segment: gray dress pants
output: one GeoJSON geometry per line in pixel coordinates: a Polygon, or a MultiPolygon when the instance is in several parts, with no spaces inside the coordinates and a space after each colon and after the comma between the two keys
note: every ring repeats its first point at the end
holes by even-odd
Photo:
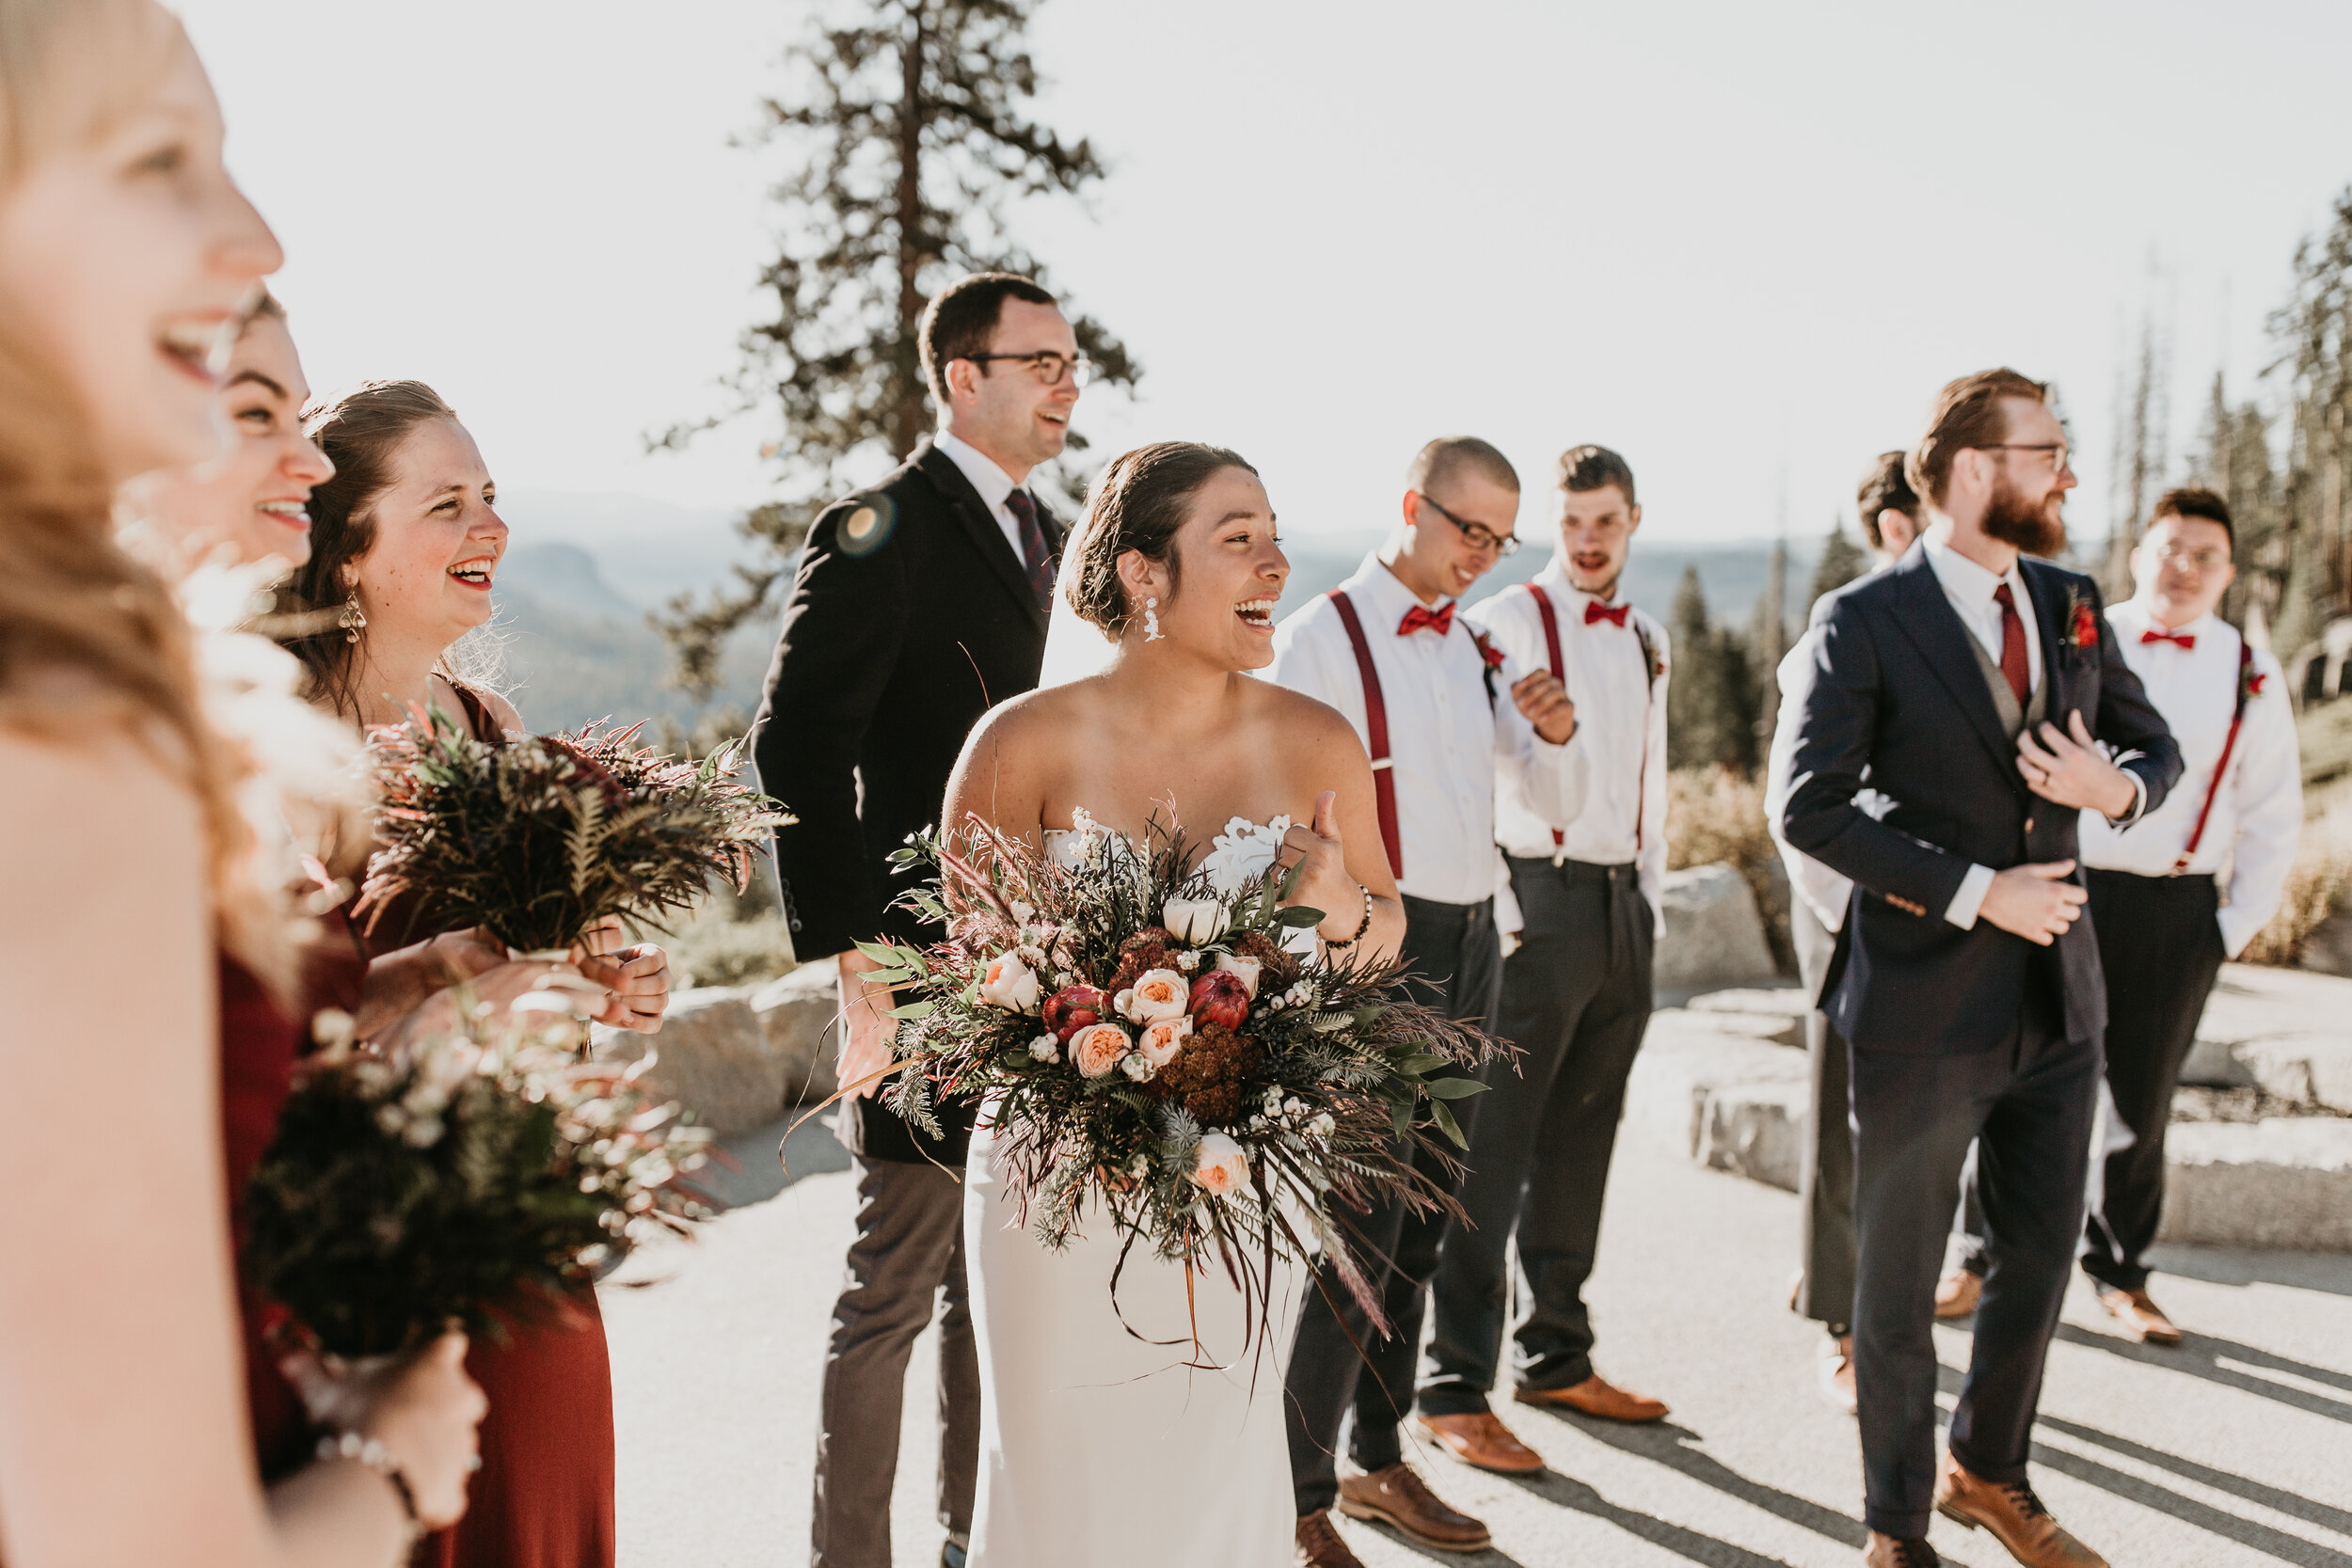
{"type": "MultiPolygon", "coordinates": [[[[1833,1336],[1849,1332],[1852,1322],[1855,1277],[1853,1143],[1850,1117],[1848,1047],[1818,1005],[1805,1017],[1805,1038],[1810,1069],[1809,1125],[1801,1143],[1799,1177],[1802,1271],[1796,1307],[1803,1316],[1822,1323],[1833,1336]]],[[[1800,895],[1790,900],[1793,941],[1805,994],[1816,1002],[1836,941],[1800,895]]]]}
{"type": "Polygon", "coordinates": [[[940,1458],[937,1515],[951,1534],[969,1534],[976,1492],[981,1398],[962,1245],[962,1189],[955,1174],[930,1164],[853,1158],[859,1195],[857,1234],[848,1255],[844,1288],[836,1302],[822,1381],[812,1513],[812,1568],[891,1568],[890,1503],[898,1465],[905,1371],[914,1342],[940,1308],[940,1458]]]}
{"type": "Polygon", "coordinates": [[[1517,1385],[1540,1389],[1568,1387],[1592,1375],[1593,1329],[1581,1291],[1593,1267],[1606,1181],[1630,1071],[1652,1006],[1653,915],[1632,866],[1509,857],[1510,877],[1526,922],[1520,946],[1505,960],[1500,1018],[1502,1034],[1525,1053],[1516,1066],[1501,1060],[1486,1069],[1460,1200],[1470,1224],[1448,1227],[1432,1288],[1433,1338],[1424,1361],[1417,1403],[1425,1415],[1470,1414],[1488,1410],[1506,1327],[1511,1327],[1517,1385]],[[1520,1306],[1516,1324],[1508,1324],[1508,1249],[1516,1237],[1520,1306]]]}

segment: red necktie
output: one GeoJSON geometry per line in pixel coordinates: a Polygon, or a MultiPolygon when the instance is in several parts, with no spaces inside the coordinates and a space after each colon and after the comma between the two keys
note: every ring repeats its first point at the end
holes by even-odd
{"type": "Polygon", "coordinates": [[[2026,705],[2030,691],[2029,663],[2022,620],[2016,610],[2010,586],[2004,581],[1996,589],[1994,598],[2002,610],[2002,636],[2001,669],[2021,707],[2026,705]]]}
{"type": "Polygon", "coordinates": [[[1449,603],[1435,610],[1417,605],[1406,611],[1399,627],[1398,636],[1407,636],[1424,628],[1436,631],[1441,638],[1449,634],[1454,612],[1454,604],[1449,603]]]}
{"type": "Polygon", "coordinates": [[[1584,622],[1587,626],[1605,620],[1621,629],[1624,626],[1630,608],[1629,603],[1608,607],[1597,600],[1588,600],[1585,610],[1584,622]]]}
{"type": "Polygon", "coordinates": [[[2185,650],[2193,650],[2196,641],[2195,634],[2164,630],[2153,627],[2143,631],[2140,641],[2143,644],[2157,642],[2172,642],[2185,650]]]}

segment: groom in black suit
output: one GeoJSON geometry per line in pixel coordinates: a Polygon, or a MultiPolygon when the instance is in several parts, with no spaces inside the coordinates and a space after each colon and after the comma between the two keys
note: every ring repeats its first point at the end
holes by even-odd
{"type": "Polygon", "coordinates": [[[910,833],[936,823],[950,771],[972,727],[988,708],[1038,684],[1062,529],[1024,488],[1032,468],[1058,455],[1088,369],[1053,295],[1025,277],[980,273],[952,283],[930,301],[920,325],[919,356],[944,426],[881,483],[837,501],[818,519],[801,556],[756,724],[755,758],[762,784],[798,816],[777,834],[777,865],[794,951],[802,961],[837,956],[844,1019],[839,1074],[849,1103],[840,1127],[859,1177],[858,1229],[835,1310],[823,1381],[815,1480],[812,1568],[890,1568],[889,1516],[907,1356],[943,1296],[939,1505],[948,1568],[961,1563],[977,1482],[980,1396],[961,1240],[961,1175],[971,1126],[969,1105],[940,1106],[943,1139],[923,1137],[882,1105],[868,1080],[891,1060],[890,990],[863,979],[875,965],[852,944],[882,938],[925,945],[945,938],[895,902],[915,880],[887,862],[910,833]]]}
{"type": "Polygon", "coordinates": [[[1850,1047],[1859,1256],[1853,1326],[1869,1542],[1865,1561],[1876,1568],[1926,1568],[1938,1560],[1927,1539],[1931,1510],[1993,1532],[2021,1563],[2087,1568],[2103,1560],[2056,1524],[2027,1484],[2026,1461],[2044,1363],[2079,1239],[2106,1009],[2100,960],[2075,862],[2078,810],[2095,809],[2125,827],[2160,802],[2182,770],[2177,746],[2111,640],[2093,581],[2040,560],[2063,548],[2069,446],[2042,385],[2003,369],[1950,383],[1907,471],[1929,514],[1922,544],[1895,567],[1841,590],[1823,619],[1794,749],[1786,842],[1855,881],[1821,1000],[1850,1047]],[[1937,1371],[1931,1305],[1963,1161],[1973,1137],[1991,1253],[1968,1371],[1954,1406],[1946,1462],[1935,1465],[1937,1371]],[[1892,801],[1882,817],[1856,805],[1865,787],[1892,801]]]}

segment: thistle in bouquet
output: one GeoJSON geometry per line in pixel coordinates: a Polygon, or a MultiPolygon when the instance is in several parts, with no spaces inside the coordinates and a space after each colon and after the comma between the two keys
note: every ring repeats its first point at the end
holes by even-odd
{"type": "Polygon", "coordinates": [[[957,843],[917,834],[899,862],[938,867],[938,886],[913,895],[917,912],[946,927],[947,941],[925,949],[887,942],[860,944],[908,1002],[896,1009],[899,1058],[913,1067],[889,1090],[889,1103],[906,1119],[933,1132],[938,1095],[993,1096],[1009,1186],[1041,1243],[1062,1247],[1095,1203],[1124,1240],[1204,1269],[1214,1259],[1245,1293],[1263,1303],[1278,1256],[1304,1260],[1316,1242],[1377,1327],[1387,1323],[1359,1254],[1353,1219],[1377,1201],[1400,1200],[1417,1212],[1454,1207],[1444,1188],[1414,1167],[1413,1153],[1426,1148],[1449,1170],[1464,1138],[1448,1104],[1485,1087],[1460,1075],[1506,1047],[1406,997],[1395,964],[1297,951],[1290,942],[1323,922],[1324,911],[1287,905],[1297,869],[1245,873],[1225,839],[1204,853],[1156,817],[1139,847],[1079,816],[1079,854],[1066,865],[974,819],[957,843]]]}
{"type": "Polygon", "coordinates": [[[747,888],[757,852],[790,817],[775,800],[734,781],[743,763],[744,740],[732,741],[695,763],[634,744],[640,726],[611,732],[599,720],[574,733],[483,741],[437,706],[370,734],[379,794],[377,834],[382,846],[371,863],[359,907],[371,929],[394,907],[405,909],[407,934],[483,926],[516,952],[553,954],[569,949],[604,918],[622,915],[660,928],[664,917],[689,909],[719,876],[739,892],[747,888]]]}
{"type": "Polygon", "coordinates": [[[542,1317],[642,1242],[662,1233],[687,1234],[709,1207],[685,1179],[703,1163],[709,1135],[641,1085],[650,1056],[629,1064],[582,1060],[585,1024],[555,1011],[477,1007],[459,1027],[416,1041],[393,1056],[370,1053],[330,1027],[328,1045],[303,1064],[274,1139],[245,1193],[248,1274],[257,1290],[292,1315],[299,1340],[351,1361],[408,1353],[453,1326],[503,1340],[510,1323],[542,1317]]]}

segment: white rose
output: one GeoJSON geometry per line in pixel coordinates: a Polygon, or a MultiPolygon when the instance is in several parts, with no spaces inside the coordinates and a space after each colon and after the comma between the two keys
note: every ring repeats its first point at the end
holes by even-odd
{"type": "Polygon", "coordinates": [[[1136,1047],[1155,1069],[1165,1067],[1174,1059],[1192,1032],[1192,1023],[1189,1016],[1153,1022],[1143,1028],[1136,1047]]]}
{"type": "Polygon", "coordinates": [[[1240,1145],[1225,1133],[1210,1132],[1202,1137],[1198,1148],[1196,1168],[1190,1179],[1214,1197],[1224,1196],[1245,1185],[1248,1181],[1249,1170],[1247,1156],[1240,1145]]]}
{"type": "Polygon", "coordinates": [[[1198,946],[1212,941],[1226,928],[1226,914],[1222,902],[1214,898],[1169,898],[1164,905],[1162,923],[1186,943],[1198,946]]]}
{"type": "Polygon", "coordinates": [[[1190,988],[1183,975],[1173,969],[1153,969],[1141,974],[1131,989],[1120,991],[1114,1001],[1115,1010],[1136,1024],[1143,1025],[1186,1016],[1189,1010],[1190,988]]]}
{"type": "Polygon", "coordinates": [[[1220,956],[1214,969],[1235,974],[1242,979],[1249,996],[1253,1001],[1257,998],[1263,965],[1261,960],[1238,955],[1227,954],[1220,956]]]}
{"type": "Polygon", "coordinates": [[[1037,974],[1014,953],[1006,953],[992,960],[983,974],[978,992],[978,1001],[1017,1013],[1031,1013],[1037,1009],[1041,997],[1041,985],[1037,974]]]}

